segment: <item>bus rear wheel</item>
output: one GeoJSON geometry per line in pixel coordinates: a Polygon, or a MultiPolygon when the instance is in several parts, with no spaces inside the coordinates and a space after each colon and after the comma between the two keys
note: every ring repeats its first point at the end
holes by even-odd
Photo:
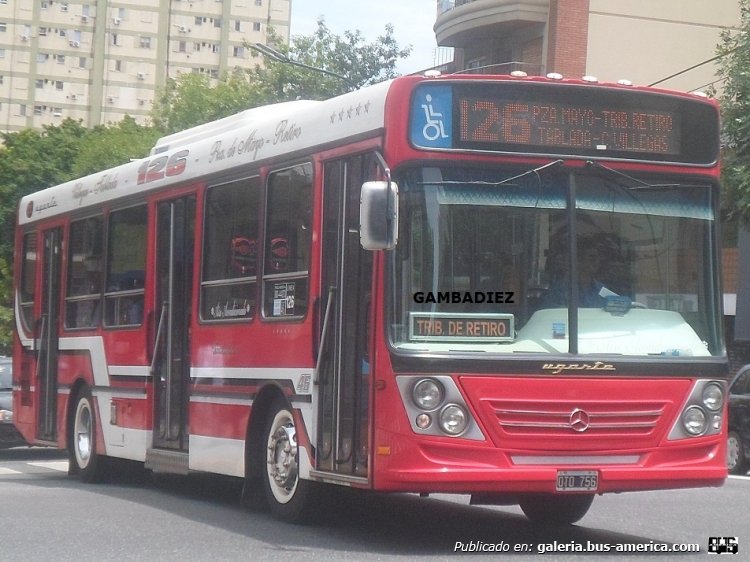
{"type": "Polygon", "coordinates": [[[102,481],[104,473],[104,460],[96,451],[96,420],[90,388],[85,387],[78,394],[74,412],[69,455],[70,461],[73,466],[71,472],[77,473],[81,481],[90,483],[102,481]]]}
{"type": "Polygon", "coordinates": [[[568,495],[536,494],[524,497],[519,501],[519,505],[526,516],[534,522],[553,525],[563,525],[575,523],[585,516],[593,502],[594,494],[568,495]]]}
{"type": "Polygon", "coordinates": [[[304,480],[299,477],[299,457],[295,423],[290,409],[282,400],[277,400],[270,410],[265,426],[263,443],[265,447],[264,453],[261,457],[264,464],[261,470],[266,500],[273,515],[279,519],[288,522],[302,522],[310,519],[314,511],[315,500],[318,490],[315,482],[304,480]]]}

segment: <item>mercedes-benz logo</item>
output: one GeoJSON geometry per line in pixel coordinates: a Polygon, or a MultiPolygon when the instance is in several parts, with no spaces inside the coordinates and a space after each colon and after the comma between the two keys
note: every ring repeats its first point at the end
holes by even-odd
{"type": "Polygon", "coordinates": [[[569,419],[569,425],[574,431],[578,432],[582,432],[586,431],[589,427],[590,421],[589,415],[582,409],[576,408],[571,412],[569,419]]]}

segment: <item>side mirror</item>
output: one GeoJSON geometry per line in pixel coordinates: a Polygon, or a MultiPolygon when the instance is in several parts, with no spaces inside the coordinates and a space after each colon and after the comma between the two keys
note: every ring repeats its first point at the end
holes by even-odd
{"type": "Polygon", "coordinates": [[[361,189],[360,206],[360,242],[363,248],[369,250],[385,250],[392,249],[396,246],[398,234],[398,187],[394,182],[382,181],[370,181],[363,184],[361,189]]]}

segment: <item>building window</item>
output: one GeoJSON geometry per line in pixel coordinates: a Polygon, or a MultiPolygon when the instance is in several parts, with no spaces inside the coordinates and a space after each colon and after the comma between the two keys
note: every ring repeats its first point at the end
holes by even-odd
{"type": "Polygon", "coordinates": [[[177,51],[181,53],[186,53],[187,51],[187,43],[184,41],[179,41],[177,47],[177,51]]]}
{"type": "Polygon", "coordinates": [[[234,29],[239,32],[241,31],[241,21],[236,19],[234,29]]]}
{"type": "Polygon", "coordinates": [[[194,22],[195,25],[200,26],[203,24],[204,18],[199,16],[196,16],[194,22]]]}
{"type": "Polygon", "coordinates": [[[60,54],[56,54],[55,56],[54,54],[55,60],[58,64],[64,64],[65,62],[65,55],[60,54]]]}
{"type": "Polygon", "coordinates": [[[111,36],[111,43],[113,46],[117,46],[119,43],[118,44],[119,39],[119,35],[116,33],[112,33],[111,36]]]}
{"type": "Polygon", "coordinates": [[[42,79],[36,79],[35,82],[35,88],[38,89],[42,89],[44,86],[44,80],[42,79]]]}
{"type": "Polygon", "coordinates": [[[255,0],[255,6],[262,6],[262,0],[255,0]]]}
{"type": "Polygon", "coordinates": [[[147,36],[141,36],[139,39],[139,46],[142,48],[151,48],[151,37],[147,36]]]}
{"type": "Polygon", "coordinates": [[[6,32],[7,30],[7,23],[5,22],[0,22],[0,32],[6,32]]]}
{"type": "Polygon", "coordinates": [[[124,62],[121,60],[115,60],[115,67],[114,67],[116,72],[124,72],[124,62]]]}
{"type": "Polygon", "coordinates": [[[48,32],[48,28],[44,27],[39,27],[38,32],[39,36],[47,36],[48,32]]]}
{"type": "Polygon", "coordinates": [[[85,69],[87,66],[87,58],[85,57],[79,57],[79,68],[85,69]]]}
{"type": "Polygon", "coordinates": [[[259,22],[253,22],[253,31],[259,32],[260,30],[261,32],[261,23],[259,22]]]}
{"type": "Polygon", "coordinates": [[[245,54],[245,50],[243,46],[237,46],[233,47],[233,56],[239,58],[244,58],[245,54]]]}
{"type": "Polygon", "coordinates": [[[219,18],[215,18],[213,21],[213,26],[216,28],[221,28],[222,26],[222,20],[219,18]]]}
{"type": "Polygon", "coordinates": [[[34,115],[37,116],[41,116],[43,112],[44,108],[44,106],[39,105],[35,105],[34,108],[34,115]]]}
{"type": "Polygon", "coordinates": [[[55,89],[58,91],[62,91],[64,87],[64,82],[59,80],[55,81],[55,89]]]}
{"type": "Polygon", "coordinates": [[[26,116],[27,112],[27,108],[26,104],[19,104],[19,115],[22,116],[26,116]]]}

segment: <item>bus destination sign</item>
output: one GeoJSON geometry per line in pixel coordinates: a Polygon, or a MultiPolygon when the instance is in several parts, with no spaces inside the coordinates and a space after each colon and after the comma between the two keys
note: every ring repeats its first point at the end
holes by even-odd
{"type": "Polygon", "coordinates": [[[594,152],[615,151],[675,155],[680,152],[680,122],[678,116],[671,112],[631,109],[620,107],[598,107],[574,103],[530,102],[471,96],[458,99],[459,126],[458,135],[459,146],[499,144],[546,147],[553,151],[579,149],[594,152]]]}
{"type": "Polygon", "coordinates": [[[717,161],[719,150],[719,133],[716,107],[705,100],[663,93],[598,86],[501,81],[467,81],[452,83],[432,83],[420,85],[412,98],[409,137],[412,145],[419,148],[599,158],[608,158],[710,165],[717,161]]]}
{"type": "Polygon", "coordinates": [[[488,342],[510,342],[514,340],[514,316],[510,314],[476,314],[414,312],[410,313],[410,339],[414,341],[423,341],[488,342]]]}

